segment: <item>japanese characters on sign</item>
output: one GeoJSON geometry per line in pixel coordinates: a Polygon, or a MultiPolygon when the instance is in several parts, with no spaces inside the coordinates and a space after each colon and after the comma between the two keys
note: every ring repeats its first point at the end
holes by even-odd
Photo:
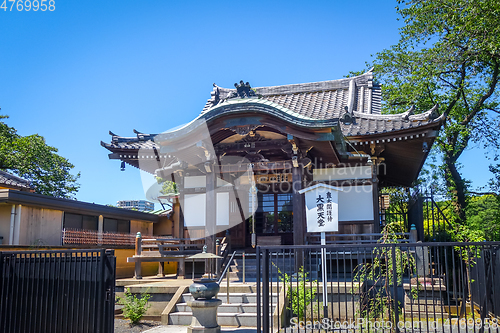
{"type": "Polygon", "coordinates": [[[300,191],[298,191],[305,194],[306,204],[307,232],[323,232],[338,231],[338,191],[342,190],[335,187],[323,184],[318,184],[314,186],[300,191]]]}

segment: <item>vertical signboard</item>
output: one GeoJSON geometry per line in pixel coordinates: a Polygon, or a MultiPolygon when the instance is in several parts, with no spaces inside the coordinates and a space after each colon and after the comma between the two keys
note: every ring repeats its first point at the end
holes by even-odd
{"type": "Polygon", "coordinates": [[[329,232],[338,231],[338,192],[343,190],[339,188],[324,184],[317,184],[302,190],[298,192],[305,195],[306,216],[307,224],[307,232],[329,232]]]}

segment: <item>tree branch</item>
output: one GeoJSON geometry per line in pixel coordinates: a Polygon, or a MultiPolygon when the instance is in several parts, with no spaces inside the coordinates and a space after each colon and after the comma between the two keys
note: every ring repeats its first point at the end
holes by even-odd
{"type": "Polygon", "coordinates": [[[493,58],[494,65],[492,77],[492,79],[489,85],[489,90],[483,95],[481,97],[477,102],[474,107],[472,112],[467,115],[465,119],[460,123],[463,125],[468,125],[475,115],[481,110],[483,106],[485,101],[494,93],[496,86],[498,82],[499,72],[499,64],[497,60],[493,58]]]}
{"type": "MultiPolygon", "coordinates": [[[[447,117],[455,105],[458,100],[459,100],[462,93],[463,92],[459,89],[458,88],[454,98],[453,99],[448,105],[448,106],[444,113],[445,113],[445,117],[447,117]]],[[[462,67],[460,71],[461,75],[460,76],[459,82],[459,86],[462,86],[466,76],[466,72],[465,63],[462,63],[462,67]]]]}
{"type": "Polygon", "coordinates": [[[447,84],[453,89],[458,89],[457,87],[450,82],[441,77],[441,75],[438,75],[438,78],[447,84]]]}

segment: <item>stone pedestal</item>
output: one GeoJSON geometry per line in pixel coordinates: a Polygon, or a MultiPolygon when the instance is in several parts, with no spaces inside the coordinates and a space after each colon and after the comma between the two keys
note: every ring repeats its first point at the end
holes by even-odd
{"type": "Polygon", "coordinates": [[[188,301],[187,304],[192,310],[193,315],[191,324],[187,329],[187,333],[220,333],[220,327],[217,322],[217,310],[218,306],[222,304],[222,301],[218,299],[212,299],[208,300],[204,299],[200,299],[198,300],[188,301]]]}

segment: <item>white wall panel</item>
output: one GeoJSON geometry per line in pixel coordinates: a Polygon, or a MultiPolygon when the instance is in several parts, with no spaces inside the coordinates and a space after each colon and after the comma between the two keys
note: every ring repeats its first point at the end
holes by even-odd
{"type": "Polygon", "coordinates": [[[374,219],[373,212],[373,189],[372,185],[364,185],[360,186],[341,187],[343,191],[338,193],[339,221],[359,221],[372,220],[374,219]]]}
{"type": "Polygon", "coordinates": [[[221,193],[217,193],[217,200],[216,207],[217,205],[216,214],[216,224],[220,226],[227,225],[229,225],[229,193],[227,192],[223,192],[221,193]]]}
{"type": "Polygon", "coordinates": [[[184,222],[186,227],[201,227],[205,226],[206,216],[206,193],[201,193],[199,194],[186,194],[184,197],[184,205],[183,209],[184,217],[184,222]]]}
{"type": "Polygon", "coordinates": [[[191,176],[189,177],[185,177],[184,180],[184,187],[187,188],[206,187],[206,176],[191,176]]]}

